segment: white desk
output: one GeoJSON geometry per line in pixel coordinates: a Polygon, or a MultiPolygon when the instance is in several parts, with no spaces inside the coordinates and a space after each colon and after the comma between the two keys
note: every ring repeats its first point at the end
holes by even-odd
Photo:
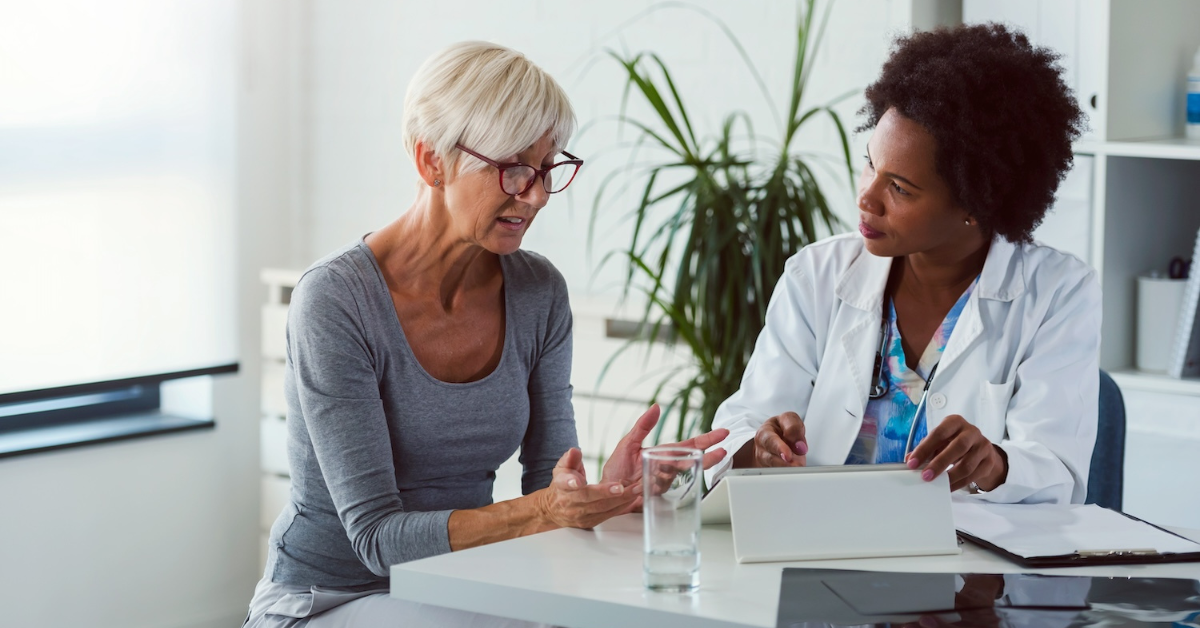
{"type": "MultiPolygon", "coordinates": [[[[613,519],[592,531],[564,529],[393,566],[391,573],[391,596],[458,609],[577,628],[605,628],[622,625],[653,625],[657,628],[690,627],[775,627],[781,578],[783,567],[801,567],[887,571],[932,572],[1016,573],[1028,570],[966,543],[960,556],[812,561],[785,563],[737,564],[733,556],[731,535],[727,527],[703,528],[701,542],[701,589],[693,595],[649,593],[642,588],[642,515],[634,514],[613,519]]],[[[1072,568],[1033,571],[1056,575],[1151,576],[1200,579],[1200,562],[1145,566],[1072,568]]],[[[1199,541],[1200,531],[1175,530],[1199,541]]]]}

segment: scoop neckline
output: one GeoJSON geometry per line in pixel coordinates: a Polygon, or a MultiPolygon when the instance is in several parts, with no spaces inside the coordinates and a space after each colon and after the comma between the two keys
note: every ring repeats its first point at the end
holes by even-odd
{"type": "Polygon", "coordinates": [[[424,378],[432,383],[449,388],[464,388],[480,386],[496,378],[508,359],[511,352],[513,318],[507,256],[499,255],[501,269],[505,316],[504,329],[505,335],[500,358],[493,370],[480,379],[468,382],[448,382],[435,377],[421,364],[414,353],[401,323],[380,265],[373,252],[365,242],[366,234],[358,241],[358,246],[369,259],[375,271],[377,287],[382,293],[391,314],[390,318],[403,346],[403,350],[424,378]]]}

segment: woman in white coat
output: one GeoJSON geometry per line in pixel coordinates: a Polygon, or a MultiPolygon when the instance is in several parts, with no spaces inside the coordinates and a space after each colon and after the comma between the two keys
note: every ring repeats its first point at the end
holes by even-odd
{"type": "Polygon", "coordinates": [[[807,247],[790,259],[773,295],[766,321],[739,390],[719,408],[713,426],[731,430],[720,446],[735,454],[709,470],[710,485],[731,467],[905,463],[928,481],[947,471],[952,490],[966,489],[994,502],[1083,502],[1096,430],[1101,297],[1095,271],[1076,258],[1032,241],[1031,233],[1041,221],[1072,161],[1071,144],[1083,127],[1083,116],[1061,78],[1055,52],[1031,46],[1022,34],[993,24],[914,34],[898,41],[877,82],[868,88],[864,130],[873,129],[858,187],[859,233],[836,236],[807,247]]]}

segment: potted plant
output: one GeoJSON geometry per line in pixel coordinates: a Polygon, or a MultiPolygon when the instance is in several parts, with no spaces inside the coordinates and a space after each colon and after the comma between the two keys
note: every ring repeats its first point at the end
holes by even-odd
{"type": "MultiPolygon", "coordinates": [[[[811,155],[802,155],[793,147],[799,128],[820,116],[832,122],[840,138],[847,178],[852,190],[853,176],[846,130],[832,106],[851,93],[822,105],[801,110],[812,56],[819,45],[828,11],[814,33],[814,1],[804,0],[799,13],[789,106],[781,124],[782,136],[762,150],[745,112],[730,112],[717,134],[699,138],[666,63],[654,53],[610,54],[624,69],[627,77],[619,122],[636,130],[639,143],[652,147],[664,158],[633,171],[641,199],[631,213],[635,228],[628,246],[612,253],[628,262],[623,295],[642,291],[646,300],[639,334],[620,350],[650,342],[683,343],[694,358],[685,380],[677,388],[679,372],[666,373],[658,384],[653,397],[662,403],[665,417],[677,416],[671,436],[675,441],[710,429],[718,405],[739,388],[741,379],[764,321],[767,305],[787,259],[804,246],[838,230],[841,225],[815,177],[811,155]],[[655,113],[651,120],[639,120],[625,113],[631,93],[644,100],[655,113]],[[739,126],[747,136],[737,136],[739,126]]],[[[763,82],[736,37],[721,25],[757,80],[763,82]]],[[[590,233],[595,234],[597,213],[611,175],[598,193],[592,211],[590,233]]],[[[670,419],[663,418],[654,439],[659,442],[670,419]]]]}

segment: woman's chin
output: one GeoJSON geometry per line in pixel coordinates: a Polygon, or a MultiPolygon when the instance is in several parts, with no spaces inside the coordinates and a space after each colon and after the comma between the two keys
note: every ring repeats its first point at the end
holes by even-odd
{"type": "Polygon", "coordinates": [[[866,250],[873,255],[880,257],[894,257],[895,255],[892,251],[885,238],[864,238],[863,239],[866,250]]]}
{"type": "Polygon", "coordinates": [[[523,238],[509,236],[501,238],[493,238],[484,244],[484,248],[490,252],[499,255],[508,255],[520,249],[523,238]]]}

